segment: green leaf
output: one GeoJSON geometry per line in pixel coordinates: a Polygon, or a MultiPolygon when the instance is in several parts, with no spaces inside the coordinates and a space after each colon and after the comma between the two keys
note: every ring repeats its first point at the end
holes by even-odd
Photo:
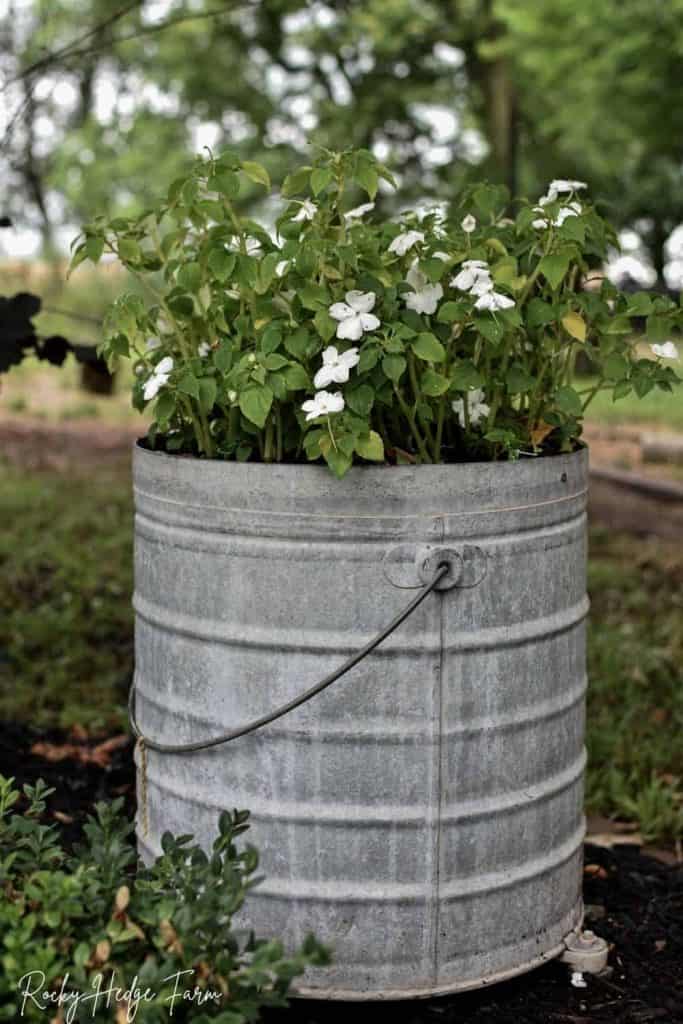
{"type": "Polygon", "coordinates": [[[356,453],[366,460],[380,462],[384,461],[384,447],[382,439],[379,434],[371,430],[368,436],[360,438],[356,441],[355,447],[356,453]]]}
{"type": "Polygon", "coordinates": [[[448,379],[442,375],[431,369],[427,369],[422,375],[420,381],[420,390],[426,395],[430,397],[437,397],[445,393],[449,389],[450,383],[448,379]]]}
{"type": "Polygon", "coordinates": [[[580,417],[582,414],[582,404],[581,399],[577,392],[568,385],[559,389],[555,394],[554,399],[555,403],[561,412],[571,417],[580,417]]]}
{"type": "Polygon", "coordinates": [[[368,416],[373,406],[375,394],[373,389],[370,385],[364,384],[360,384],[352,390],[346,390],[345,395],[346,403],[351,410],[358,415],[364,418],[368,416]]]}
{"type": "Polygon", "coordinates": [[[536,378],[528,374],[524,368],[518,365],[513,365],[509,370],[506,377],[506,383],[507,389],[510,394],[524,393],[530,391],[536,383],[536,378]]]}
{"type": "Polygon", "coordinates": [[[190,262],[181,266],[178,272],[177,277],[178,284],[185,290],[192,293],[198,292],[201,286],[201,269],[199,263],[195,262],[190,262]]]}
{"type": "Polygon", "coordinates": [[[607,356],[603,363],[603,372],[606,378],[619,381],[629,376],[630,363],[619,353],[613,352],[607,356]]]}
{"type": "Polygon", "coordinates": [[[397,383],[405,371],[407,365],[406,360],[403,356],[390,354],[385,356],[382,361],[382,368],[385,374],[392,382],[397,383]]]}
{"type": "Polygon", "coordinates": [[[272,353],[267,355],[264,361],[264,364],[267,370],[272,371],[276,371],[282,369],[288,365],[288,360],[282,355],[276,353],[272,353]]]}
{"type": "Polygon", "coordinates": [[[298,359],[302,360],[308,357],[311,347],[311,343],[309,333],[307,329],[302,327],[285,337],[284,344],[286,350],[292,355],[298,359]]]}
{"type": "Polygon", "coordinates": [[[306,190],[308,185],[311,168],[309,166],[300,168],[285,177],[281,190],[282,194],[285,198],[289,198],[306,190]]]}
{"type": "Polygon", "coordinates": [[[276,321],[269,324],[265,329],[261,337],[260,344],[261,350],[267,355],[276,351],[280,345],[282,340],[282,331],[281,324],[276,321]]]}
{"type": "Polygon", "coordinates": [[[326,309],[318,309],[313,319],[313,322],[321,338],[326,342],[332,339],[335,333],[337,326],[337,322],[331,318],[326,309]]]}
{"type": "Polygon", "coordinates": [[[246,176],[253,182],[263,185],[269,192],[271,188],[270,178],[266,169],[260,163],[249,161],[242,161],[241,167],[246,176]]]}
{"type": "Polygon", "coordinates": [[[370,164],[359,162],[354,175],[355,179],[358,183],[367,193],[370,199],[374,200],[377,192],[379,176],[377,170],[370,164]]]}
{"type": "Polygon", "coordinates": [[[315,196],[318,196],[332,180],[333,176],[332,170],[327,167],[320,167],[313,170],[310,176],[310,182],[311,188],[315,196]]]}
{"type": "Polygon", "coordinates": [[[87,236],[85,243],[85,249],[87,257],[94,263],[98,262],[102,255],[104,247],[104,238],[100,236],[87,236]]]}
{"type": "Polygon", "coordinates": [[[209,413],[213,407],[215,403],[217,391],[217,385],[214,377],[204,377],[199,380],[199,405],[203,412],[209,413]]]}
{"type": "Polygon", "coordinates": [[[626,312],[627,316],[647,316],[652,312],[653,306],[651,297],[645,292],[637,292],[628,296],[626,312]]]}
{"type": "Polygon", "coordinates": [[[212,249],[209,255],[208,262],[209,268],[215,277],[222,283],[226,281],[232,274],[236,264],[236,254],[221,246],[212,249]]]}
{"type": "Polygon", "coordinates": [[[482,386],[483,382],[483,378],[477,369],[471,361],[466,360],[457,364],[451,372],[451,387],[456,390],[461,391],[466,391],[472,388],[477,388],[482,386]]]}
{"type": "Polygon", "coordinates": [[[371,345],[361,349],[359,354],[358,373],[363,374],[373,369],[379,360],[380,356],[380,349],[375,345],[371,345]]]}
{"type": "Polygon", "coordinates": [[[195,399],[199,400],[199,383],[197,378],[187,369],[178,382],[177,386],[179,391],[190,396],[195,399]]]}
{"type": "Polygon", "coordinates": [[[559,252],[545,256],[541,260],[539,264],[539,270],[547,280],[553,290],[557,290],[568,270],[572,259],[572,251],[563,250],[559,252]]]}
{"type": "Polygon", "coordinates": [[[297,363],[292,363],[284,370],[284,377],[287,387],[290,391],[303,390],[308,389],[311,383],[309,376],[304,367],[297,363]]]}
{"type": "Polygon", "coordinates": [[[626,396],[631,392],[632,388],[631,382],[627,380],[620,380],[615,386],[612,393],[612,397],[614,401],[626,396]]]}
{"type": "Polygon", "coordinates": [[[223,373],[228,372],[232,366],[233,358],[233,353],[232,346],[229,341],[223,341],[214,353],[214,365],[223,373]]]}
{"type": "Polygon", "coordinates": [[[320,285],[309,283],[298,289],[297,293],[304,308],[312,310],[316,310],[321,306],[327,306],[329,303],[329,294],[326,288],[320,285]]]}
{"type": "Polygon", "coordinates": [[[457,321],[462,317],[466,310],[465,304],[453,301],[448,301],[439,308],[436,319],[441,323],[451,323],[457,321]]]}
{"type": "Polygon", "coordinates": [[[444,347],[432,333],[424,332],[418,335],[416,339],[412,341],[412,348],[416,356],[422,360],[432,362],[440,362],[444,361],[446,354],[444,347]]]}
{"type": "Polygon", "coordinates": [[[528,304],[526,311],[526,316],[527,322],[530,327],[542,326],[552,322],[556,319],[556,313],[552,305],[543,301],[539,298],[532,298],[528,304]]]}
{"type": "MultiPolygon", "coordinates": [[[[324,443],[324,438],[320,443],[320,447],[326,462],[332,470],[337,478],[342,478],[351,466],[352,462],[352,457],[344,452],[338,447],[335,448],[330,442],[329,446],[324,443]]],[[[328,442],[331,439],[327,438],[328,442]]]]}
{"type": "Polygon", "coordinates": [[[176,409],[176,397],[171,391],[163,390],[156,402],[154,410],[154,414],[155,418],[158,422],[166,424],[176,409]]]}
{"type": "Polygon", "coordinates": [[[132,239],[124,238],[119,240],[118,245],[118,253],[121,260],[128,262],[136,263],[140,261],[142,257],[142,253],[138,242],[132,239]]]}
{"type": "Polygon", "coordinates": [[[240,190],[240,184],[238,175],[228,170],[223,170],[209,178],[208,183],[209,190],[217,192],[229,199],[237,198],[240,190]]]}
{"type": "Polygon", "coordinates": [[[489,315],[478,315],[474,317],[474,326],[478,332],[490,341],[495,343],[501,340],[504,334],[504,324],[496,317],[489,315]]]}
{"type": "Polygon", "coordinates": [[[260,428],[263,428],[272,405],[273,393],[267,386],[251,385],[239,394],[239,406],[245,418],[260,428]]]}

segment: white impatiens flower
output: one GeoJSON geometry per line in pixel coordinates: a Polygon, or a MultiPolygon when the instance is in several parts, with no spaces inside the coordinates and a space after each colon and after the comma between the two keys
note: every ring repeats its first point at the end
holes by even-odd
{"type": "Polygon", "coordinates": [[[587,988],[587,983],[584,978],[583,973],[579,971],[573,971],[571,977],[571,986],[578,988],[587,988]]]}
{"type": "Polygon", "coordinates": [[[440,283],[430,284],[428,277],[418,268],[418,261],[414,260],[406,276],[406,281],[412,287],[412,292],[404,294],[406,307],[420,314],[432,315],[436,310],[439,301],[443,295],[443,289],[440,283]]]}
{"type": "MultiPolygon", "coordinates": [[[[469,422],[471,426],[477,425],[483,418],[487,417],[490,411],[490,407],[484,400],[484,392],[480,389],[471,389],[466,395],[467,409],[469,417],[469,422]]],[[[461,427],[466,427],[465,412],[465,399],[457,399],[452,402],[452,409],[455,412],[461,427]]]]}
{"type": "Polygon", "coordinates": [[[294,222],[312,221],[317,211],[317,206],[310,200],[306,199],[301,202],[299,210],[292,219],[294,222]]]}
{"type": "Polygon", "coordinates": [[[287,272],[290,264],[290,260],[285,259],[279,261],[276,265],[275,269],[275,273],[278,278],[282,278],[287,272]]]}
{"type": "Polygon", "coordinates": [[[472,233],[476,228],[477,222],[474,216],[468,213],[461,222],[461,227],[464,232],[468,234],[472,233]]]}
{"type": "Polygon", "coordinates": [[[493,289],[493,284],[487,262],[480,260],[465,260],[460,271],[450,282],[451,286],[471,294],[480,295],[493,289]]]}
{"type": "Polygon", "coordinates": [[[424,233],[410,229],[409,231],[401,233],[394,238],[388,247],[388,251],[403,256],[416,244],[420,242],[424,242],[425,237],[424,233]]]}
{"type": "Polygon", "coordinates": [[[432,253],[432,257],[440,259],[444,262],[448,262],[451,258],[448,253],[443,251],[439,250],[432,253]]]}
{"type": "Polygon", "coordinates": [[[374,331],[381,325],[379,319],[370,312],[375,305],[376,297],[375,293],[371,292],[364,293],[358,290],[351,290],[345,294],[346,301],[335,303],[328,309],[331,317],[339,322],[337,327],[336,336],[341,339],[354,340],[359,340],[365,331],[374,331]]]}
{"type": "Polygon", "coordinates": [[[323,390],[316,393],[315,397],[304,402],[301,407],[306,414],[306,422],[310,421],[322,416],[340,412],[343,411],[345,405],[343,396],[339,392],[331,393],[323,390]]]}
{"type": "Polygon", "coordinates": [[[651,349],[655,355],[661,358],[674,360],[679,358],[679,354],[676,346],[672,341],[668,341],[660,345],[655,343],[651,345],[651,349]]]}
{"type": "Polygon", "coordinates": [[[256,255],[260,252],[261,248],[261,242],[256,238],[250,236],[246,238],[245,244],[247,255],[256,255]]]}
{"type": "Polygon", "coordinates": [[[358,364],[360,358],[358,349],[354,347],[340,354],[335,346],[329,346],[322,353],[323,364],[314,377],[314,387],[319,388],[325,388],[332,383],[346,383],[349,379],[350,370],[358,364]]]}
{"type": "Polygon", "coordinates": [[[211,351],[211,345],[207,342],[201,342],[198,347],[198,355],[203,358],[209,355],[211,351]]]}
{"type": "Polygon", "coordinates": [[[164,357],[157,365],[149,378],[145,384],[143,395],[146,402],[156,397],[160,389],[167,384],[169,377],[174,365],[172,357],[164,357]]]}
{"type": "Polygon", "coordinates": [[[149,352],[153,351],[159,348],[162,344],[161,340],[157,337],[151,337],[146,340],[146,350],[149,352]]]}
{"type": "Polygon", "coordinates": [[[344,213],[344,219],[348,222],[360,219],[367,213],[371,212],[375,207],[375,202],[369,202],[360,205],[357,207],[344,213]]]}
{"type": "Polygon", "coordinates": [[[488,290],[479,296],[475,304],[475,308],[479,310],[487,310],[494,313],[498,310],[508,309],[515,306],[514,300],[503,294],[492,290],[488,290]]]}
{"type": "Polygon", "coordinates": [[[553,199],[559,195],[588,188],[587,183],[575,180],[555,179],[549,184],[547,195],[553,199]]]}

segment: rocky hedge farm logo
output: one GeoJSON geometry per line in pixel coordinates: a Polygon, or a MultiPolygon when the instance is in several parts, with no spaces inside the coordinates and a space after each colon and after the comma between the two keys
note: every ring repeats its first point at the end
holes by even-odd
{"type": "Polygon", "coordinates": [[[59,989],[52,988],[47,982],[46,975],[40,970],[28,972],[19,979],[18,989],[22,999],[20,1011],[22,1017],[26,1016],[31,1006],[46,1012],[59,1009],[66,1024],[73,1024],[83,1007],[94,1020],[98,1012],[111,1008],[117,1009],[116,1024],[134,1022],[143,1003],[166,1007],[171,1018],[175,1009],[192,1004],[197,1007],[221,1003],[225,994],[220,990],[191,985],[193,969],[175,972],[162,980],[162,988],[158,990],[141,986],[137,974],[129,984],[119,984],[116,971],[109,975],[95,974],[91,980],[91,992],[69,987],[69,973],[63,977],[59,989]]]}

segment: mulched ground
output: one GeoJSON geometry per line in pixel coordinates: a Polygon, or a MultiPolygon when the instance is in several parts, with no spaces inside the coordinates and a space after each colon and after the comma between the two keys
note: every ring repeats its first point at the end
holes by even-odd
{"type": "MultiPolygon", "coordinates": [[[[568,968],[555,962],[513,981],[473,993],[409,1003],[337,1004],[305,1001],[295,1002],[289,1010],[268,1013],[270,1024],[349,1024],[374,1024],[388,1020],[395,1024],[648,1024],[683,1024],[683,867],[646,856],[634,845],[620,845],[610,849],[587,845],[584,894],[589,925],[611,944],[610,965],[603,977],[586,976],[587,989],[572,988],[568,968]]],[[[38,734],[22,726],[0,723],[0,773],[14,776],[19,783],[34,782],[40,777],[57,790],[49,802],[49,815],[62,827],[67,843],[77,839],[84,819],[96,801],[122,795],[130,812],[134,813],[135,793],[131,743],[117,737],[109,744],[63,733],[38,734]],[[53,760],[68,743],[73,756],[53,760]]]]}

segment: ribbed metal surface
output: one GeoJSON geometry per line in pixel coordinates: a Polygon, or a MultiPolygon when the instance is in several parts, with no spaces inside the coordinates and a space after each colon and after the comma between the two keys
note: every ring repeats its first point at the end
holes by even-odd
{"type": "Polygon", "coordinates": [[[580,922],[584,710],[585,528],[587,453],[502,464],[354,469],[340,482],[323,467],[244,465],[171,457],[138,449],[135,456],[136,520],[136,650],[137,714],[144,733],[163,742],[192,742],[242,724],[307,689],[380,630],[411,596],[386,576],[384,558],[396,546],[408,560],[413,548],[478,546],[486,555],[486,577],[476,586],[432,595],[384,645],[329,690],[274,724],[216,750],[188,756],[148,753],[149,836],[138,838],[144,857],[158,852],[162,831],[192,832],[209,844],[221,809],[236,807],[252,810],[251,840],[260,847],[265,881],[248,898],[248,918],[258,934],[279,935],[292,947],[310,931],[335,948],[332,967],[308,972],[299,988],[307,994],[335,998],[399,998],[468,988],[523,971],[558,951],[564,937],[580,922]]]}

